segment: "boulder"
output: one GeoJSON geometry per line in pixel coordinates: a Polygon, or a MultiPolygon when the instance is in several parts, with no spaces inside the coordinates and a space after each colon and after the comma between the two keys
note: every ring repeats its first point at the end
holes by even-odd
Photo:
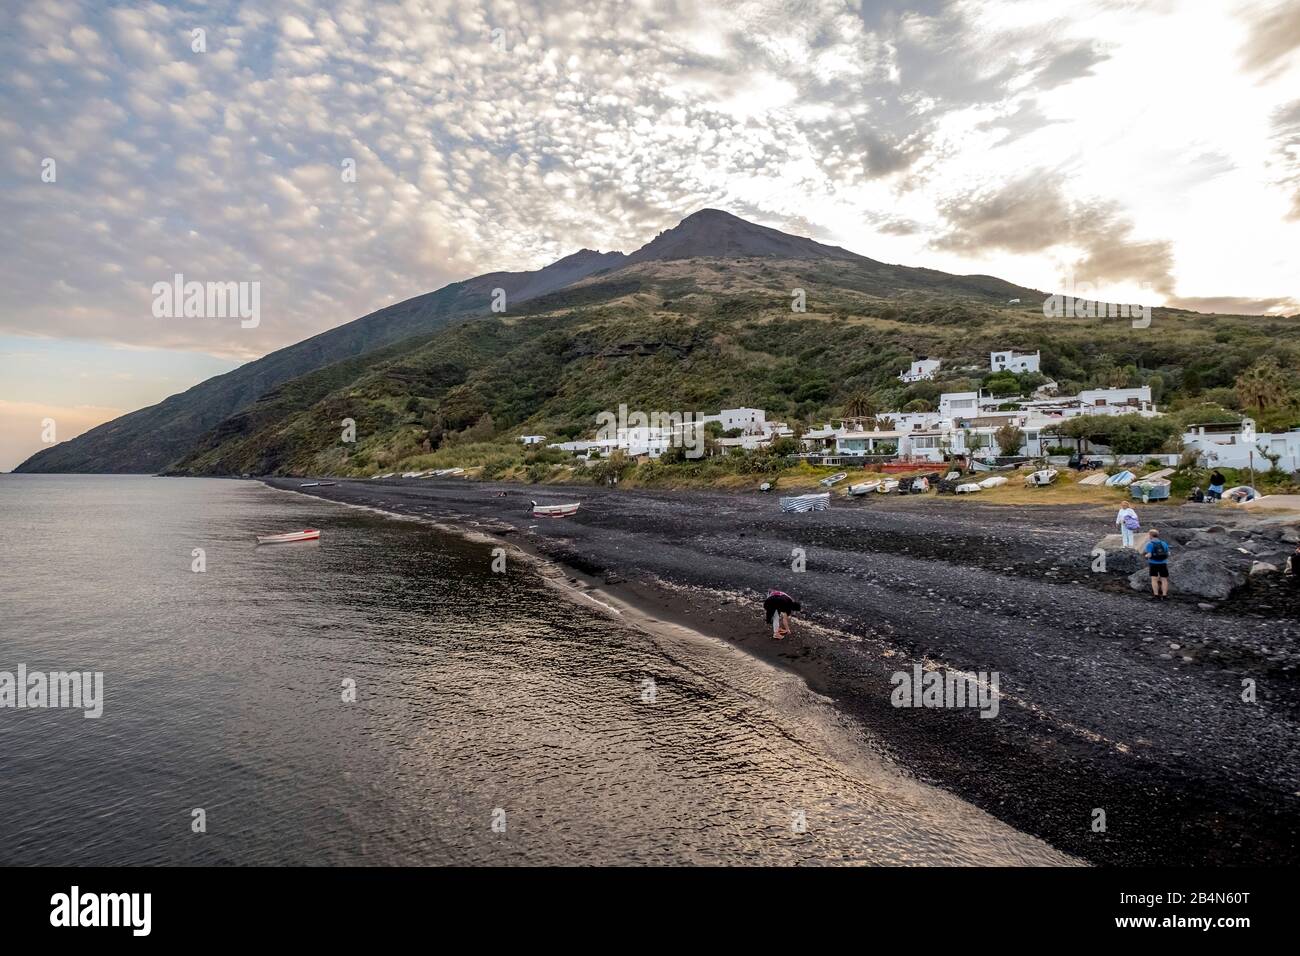
{"type": "MultiPolygon", "coordinates": [[[[1226,562],[1223,557],[1204,550],[1187,553],[1175,553],[1169,560],[1170,587],[1171,593],[1182,593],[1215,600],[1224,600],[1246,581],[1246,574],[1226,562]]],[[[1149,588],[1149,578],[1145,566],[1129,575],[1129,585],[1135,590],[1145,590],[1149,588]]]]}
{"type": "Polygon", "coordinates": [[[1221,530],[1206,529],[1195,531],[1189,535],[1184,545],[1189,548],[1221,548],[1234,546],[1236,542],[1221,530]]]}
{"type": "Polygon", "coordinates": [[[1253,578],[1266,575],[1278,573],[1279,569],[1278,565],[1269,562],[1256,560],[1252,564],[1249,571],[1249,576],[1253,578]]]}
{"type": "Polygon", "coordinates": [[[1146,561],[1135,549],[1120,547],[1103,549],[1105,553],[1105,569],[1107,573],[1131,574],[1135,571],[1143,570],[1145,574],[1146,561]]]}

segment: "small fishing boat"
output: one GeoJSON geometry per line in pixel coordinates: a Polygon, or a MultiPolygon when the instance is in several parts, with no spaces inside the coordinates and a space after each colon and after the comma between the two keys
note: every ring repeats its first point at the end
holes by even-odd
{"type": "Polygon", "coordinates": [[[316,481],[300,484],[299,488],[317,487],[321,485],[322,482],[316,481]]]}
{"type": "Polygon", "coordinates": [[[979,487],[985,490],[1007,484],[1008,480],[1005,476],[992,476],[978,482],[979,487]]]}
{"type": "Polygon", "coordinates": [[[895,492],[899,486],[899,481],[895,479],[883,479],[876,489],[878,493],[886,494],[895,492]]]}
{"type": "Polygon", "coordinates": [[[955,490],[955,493],[962,494],[976,493],[982,490],[980,483],[963,483],[958,485],[955,490]]]}
{"type": "Polygon", "coordinates": [[[320,487],[331,487],[337,485],[337,481],[323,481],[318,483],[320,487]]]}
{"type": "Polygon", "coordinates": [[[533,508],[532,516],[536,518],[545,517],[560,518],[573,516],[579,510],[580,502],[548,506],[540,506],[534,499],[531,503],[533,508]]]}
{"type": "Polygon", "coordinates": [[[882,481],[878,480],[874,480],[851,485],[848,490],[850,495],[857,496],[865,495],[877,491],[882,481]]]}
{"type": "Polygon", "coordinates": [[[1004,458],[986,459],[982,460],[973,458],[970,459],[970,466],[972,471],[983,472],[1013,470],[1033,460],[1025,457],[1008,457],[1004,458]]]}
{"type": "Polygon", "coordinates": [[[320,531],[315,529],[308,529],[301,531],[269,535],[257,535],[257,541],[259,545],[263,544],[286,543],[315,540],[320,539],[320,531]]]}
{"type": "Polygon", "coordinates": [[[370,480],[381,480],[393,478],[396,473],[386,473],[374,475],[370,480]]]}
{"type": "Polygon", "coordinates": [[[1136,479],[1136,475],[1131,471],[1125,470],[1121,470],[1105,480],[1104,485],[1114,487],[1125,487],[1129,485],[1136,479]]]}
{"type": "Polygon", "coordinates": [[[772,483],[768,482],[764,482],[760,485],[759,490],[761,492],[766,492],[770,491],[772,487],[772,483]]]}
{"type": "Polygon", "coordinates": [[[1144,503],[1154,500],[1164,500],[1170,497],[1170,482],[1166,479],[1140,479],[1130,485],[1131,496],[1136,499],[1141,499],[1144,503]]]}
{"type": "Polygon", "coordinates": [[[830,498],[830,492],[780,498],[780,507],[782,512],[792,512],[797,513],[829,510],[830,498]]]}
{"type": "Polygon", "coordinates": [[[841,472],[827,477],[820,480],[819,484],[824,487],[831,487],[847,478],[847,473],[841,472]]]}
{"type": "Polygon", "coordinates": [[[1025,482],[1026,486],[1046,486],[1052,484],[1058,476],[1058,470],[1049,468],[1039,470],[1032,473],[1026,477],[1025,482]]]}
{"type": "Polygon", "coordinates": [[[1254,488],[1250,486],[1235,486],[1225,490],[1222,495],[1222,500],[1237,503],[1242,503],[1253,500],[1260,497],[1259,492],[1254,488]]]}

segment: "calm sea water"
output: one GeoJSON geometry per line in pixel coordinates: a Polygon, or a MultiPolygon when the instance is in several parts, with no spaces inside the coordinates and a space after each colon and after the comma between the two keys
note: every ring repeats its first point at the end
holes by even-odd
{"type": "Polygon", "coordinates": [[[708,637],[648,633],[571,602],[523,566],[492,574],[490,547],[431,529],[243,482],[139,477],[1,476],[0,486],[0,670],[89,670],[105,674],[105,713],[97,721],[69,711],[0,709],[0,863],[107,864],[989,863],[1059,862],[1057,853],[939,791],[912,782],[872,753],[861,735],[799,681],[708,637]],[[321,543],[256,547],[256,532],[321,527],[321,543]],[[206,833],[191,829],[196,807],[206,814],[206,833]],[[195,548],[205,552],[206,572],[192,571],[195,548]],[[356,702],[344,702],[344,681],[355,681],[356,702]]]}

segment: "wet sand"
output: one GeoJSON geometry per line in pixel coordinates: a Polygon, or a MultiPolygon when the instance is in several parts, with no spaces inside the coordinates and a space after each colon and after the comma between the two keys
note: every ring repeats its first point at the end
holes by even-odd
{"type": "MultiPolygon", "coordinates": [[[[705,632],[797,674],[865,730],[864,740],[923,782],[935,784],[1063,851],[1103,865],[1295,863],[1300,855],[1300,732],[1296,668],[1300,631],[1294,618],[1260,614],[1239,600],[1207,612],[1192,599],[1153,603],[1117,580],[1089,573],[1091,549],[1113,521],[1110,509],[1079,506],[1008,508],[926,497],[837,502],[825,513],[783,515],[772,496],[702,492],[660,492],[397,479],[301,489],[319,497],[479,530],[561,565],[568,580],[593,598],[625,602],[649,617],[705,632]],[[891,706],[891,676],[919,661],[930,667],[1000,673],[998,717],[983,720],[974,709],[910,709],[891,706]],[[762,621],[761,599],[774,586],[805,603],[790,639],[773,642],[762,621]],[[529,500],[547,503],[581,500],[584,507],[571,520],[532,519],[529,500]],[[1256,703],[1241,700],[1243,678],[1256,682],[1256,703]],[[806,553],[806,571],[791,570],[793,548],[806,553]],[[1099,810],[1105,813],[1105,831],[1094,829],[1099,810]]],[[[271,486],[297,491],[302,479],[268,479],[271,486]]]]}

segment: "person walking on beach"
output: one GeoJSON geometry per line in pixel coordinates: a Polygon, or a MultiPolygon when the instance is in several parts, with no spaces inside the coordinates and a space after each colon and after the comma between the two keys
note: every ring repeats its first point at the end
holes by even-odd
{"type": "Polygon", "coordinates": [[[770,590],[764,602],[764,611],[774,639],[781,639],[790,633],[789,618],[790,614],[801,610],[801,605],[787,594],[778,590],[770,590]]]}
{"type": "Polygon", "coordinates": [[[1123,546],[1129,548],[1134,547],[1134,532],[1139,529],[1140,525],[1136,511],[1130,505],[1125,504],[1119,511],[1115,520],[1116,525],[1120,528],[1123,546]]]}
{"type": "Polygon", "coordinates": [[[1170,553],[1169,543],[1161,538],[1158,530],[1152,529],[1149,533],[1147,542],[1142,550],[1147,557],[1150,581],[1153,595],[1156,599],[1163,600],[1168,598],[1169,586],[1168,560],[1170,553]]]}
{"type": "Polygon", "coordinates": [[[1211,500],[1220,500],[1222,496],[1226,479],[1217,468],[1210,477],[1210,481],[1207,492],[1207,497],[1211,500]]]}

